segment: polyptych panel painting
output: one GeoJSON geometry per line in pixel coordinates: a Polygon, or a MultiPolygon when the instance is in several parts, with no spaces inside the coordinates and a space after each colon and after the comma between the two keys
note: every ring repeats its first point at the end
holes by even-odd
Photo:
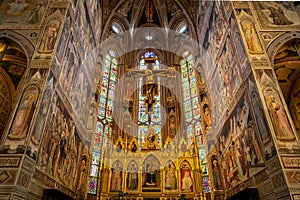
{"type": "Polygon", "coordinates": [[[22,26],[27,25],[39,25],[45,13],[46,8],[48,4],[49,0],[0,0],[0,24],[3,25],[18,25],[22,26]]]}
{"type": "Polygon", "coordinates": [[[181,166],[180,169],[180,188],[181,192],[193,192],[195,188],[194,183],[194,178],[192,172],[192,170],[190,164],[186,161],[184,161],[181,166]]]}
{"type": "Polygon", "coordinates": [[[245,180],[254,174],[259,168],[264,166],[264,161],[265,161],[256,125],[251,113],[250,105],[246,94],[244,94],[239,101],[235,109],[229,117],[225,123],[217,144],[218,151],[221,159],[220,163],[223,175],[223,183],[227,189],[235,186],[241,182],[241,181],[245,180]]]}
{"type": "Polygon", "coordinates": [[[253,3],[256,11],[260,21],[263,28],[276,28],[276,29],[280,28],[284,29],[289,28],[295,28],[300,26],[300,20],[299,16],[300,12],[299,7],[299,2],[295,1],[258,1],[253,3]]]}
{"type": "Polygon", "coordinates": [[[154,156],[150,156],[144,161],[143,165],[142,180],[142,187],[143,191],[155,192],[159,192],[161,189],[162,178],[160,168],[160,164],[159,160],[155,157],[154,156]]]}
{"type": "Polygon", "coordinates": [[[127,167],[128,173],[127,171],[126,184],[126,190],[130,192],[138,192],[139,179],[138,178],[138,165],[135,161],[131,161],[128,165],[127,167]]]}
{"type": "Polygon", "coordinates": [[[53,98],[57,101],[53,101],[54,106],[53,112],[49,116],[47,121],[43,140],[40,147],[37,165],[41,170],[61,183],[67,186],[69,189],[74,190],[76,189],[76,184],[78,176],[80,172],[81,159],[80,158],[82,153],[83,145],[78,134],[74,121],[69,112],[66,108],[63,102],[56,92],[53,98]]]}
{"type": "Polygon", "coordinates": [[[165,188],[166,192],[176,192],[178,188],[177,184],[178,176],[177,178],[176,168],[173,162],[169,161],[168,165],[165,168],[165,188]]]}

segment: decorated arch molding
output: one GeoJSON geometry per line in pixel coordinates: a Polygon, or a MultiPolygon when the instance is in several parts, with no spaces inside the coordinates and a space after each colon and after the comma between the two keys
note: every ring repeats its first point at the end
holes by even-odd
{"type": "Polygon", "coordinates": [[[4,30],[0,31],[0,37],[4,37],[14,41],[15,42],[21,46],[21,47],[24,51],[27,58],[27,66],[28,66],[33,56],[34,52],[34,45],[24,36],[16,32],[9,30],[4,30]]]}
{"type": "Polygon", "coordinates": [[[274,65],[273,61],[274,63],[275,56],[277,52],[282,46],[283,45],[289,41],[293,39],[300,39],[300,32],[287,32],[289,33],[285,33],[281,35],[280,35],[276,38],[268,45],[267,49],[267,53],[269,57],[272,64],[273,65],[274,65]]]}

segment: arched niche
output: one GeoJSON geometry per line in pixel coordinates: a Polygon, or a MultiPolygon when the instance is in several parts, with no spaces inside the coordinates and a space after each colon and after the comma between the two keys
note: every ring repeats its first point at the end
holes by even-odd
{"type": "Polygon", "coordinates": [[[276,76],[287,106],[288,106],[291,116],[294,122],[295,128],[300,136],[300,38],[294,38],[286,41],[282,44],[280,46],[277,50],[273,59],[273,63],[276,76]]]}
{"type": "Polygon", "coordinates": [[[27,67],[27,63],[28,59],[23,49],[19,44],[12,40],[6,37],[0,37],[0,138],[4,132],[6,126],[16,98],[16,96],[22,84],[23,77],[25,73],[27,67]]]}

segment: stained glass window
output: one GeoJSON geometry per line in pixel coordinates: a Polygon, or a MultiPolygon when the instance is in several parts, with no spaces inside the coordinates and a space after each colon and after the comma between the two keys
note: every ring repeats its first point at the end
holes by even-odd
{"type": "MultiPolygon", "coordinates": [[[[142,95],[143,77],[139,77],[139,98],[138,102],[139,102],[138,123],[139,127],[138,130],[139,146],[141,146],[145,141],[145,136],[147,132],[147,130],[150,124],[149,123],[148,117],[152,118],[151,119],[151,123],[158,134],[158,144],[161,145],[161,103],[160,94],[161,96],[160,87],[160,77],[158,77],[158,94],[155,98],[156,102],[154,106],[153,113],[149,115],[146,111],[146,109],[145,98],[147,97],[142,95]]],[[[141,70],[145,70],[147,69],[147,65],[145,63],[145,58],[156,58],[155,61],[155,65],[154,63],[153,70],[155,70],[160,69],[160,65],[158,60],[154,53],[152,52],[148,52],[144,54],[144,55],[141,59],[139,65],[139,69],[141,70]]]]}
{"type": "Polygon", "coordinates": [[[183,97],[185,113],[185,117],[187,130],[187,140],[190,145],[192,141],[196,135],[200,133],[201,128],[200,115],[200,106],[198,98],[198,91],[196,78],[194,72],[193,56],[191,55],[187,52],[186,51],[183,55],[184,59],[182,59],[180,64],[181,66],[182,81],[183,97]]]}
{"type": "Polygon", "coordinates": [[[94,146],[92,158],[92,163],[90,171],[90,177],[88,183],[88,193],[92,194],[96,194],[97,190],[97,187],[100,175],[100,163],[103,162],[105,148],[101,148],[104,146],[108,146],[108,142],[107,138],[109,138],[111,134],[112,129],[111,127],[113,112],[114,97],[117,78],[117,61],[114,57],[116,54],[111,50],[108,55],[106,55],[104,63],[103,74],[101,82],[101,85],[99,99],[98,118],[97,125],[94,137],[94,146]]]}
{"type": "Polygon", "coordinates": [[[198,96],[199,94],[197,86],[197,80],[195,76],[194,68],[193,63],[193,56],[188,53],[190,52],[185,52],[183,56],[185,58],[181,60],[180,66],[181,64],[182,84],[183,96],[185,115],[187,139],[187,143],[191,144],[193,140],[195,141],[197,146],[199,149],[199,155],[200,165],[202,172],[202,176],[204,192],[210,192],[209,182],[207,170],[207,166],[206,155],[204,145],[204,138],[201,125],[200,106],[198,96]]]}

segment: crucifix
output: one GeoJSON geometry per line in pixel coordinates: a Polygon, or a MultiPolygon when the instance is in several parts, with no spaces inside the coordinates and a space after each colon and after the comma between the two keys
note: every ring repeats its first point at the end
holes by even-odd
{"type": "Polygon", "coordinates": [[[136,76],[141,76],[143,77],[142,96],[145,96],[144,104],[146,105],[146,112],[151,115],[154,111],[154,106],[156,102],[155,96],[159,95],[158,94],[158,76],[162,76],[169,75],[171,70],[169,69],[160,69],[154,70],[154,66],[156,59],[152,57],[148,57],[150,58],[145,58],[145,63],[147,66],[146,70],[137,70],[131,69],[128,71],[129,75],[136,76]]]}

